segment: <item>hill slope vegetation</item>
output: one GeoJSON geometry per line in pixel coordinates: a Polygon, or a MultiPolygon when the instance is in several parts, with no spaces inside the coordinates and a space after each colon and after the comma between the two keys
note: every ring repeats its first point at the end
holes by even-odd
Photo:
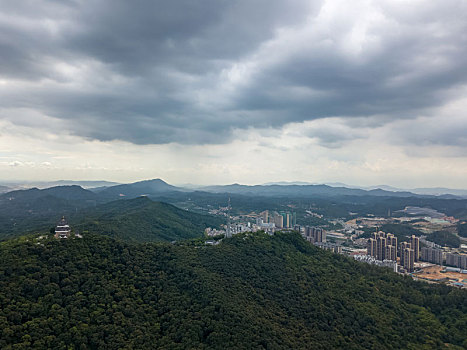
{"type": "Polygon", "coordinates": [[[206,227],[218,227],[222,224],[223,220],[219,217],[198,214],[180,209],[172,205],[161,202],[155,202],[145,197],[135,198],[137,199],[125,200],[121,200],[105,204],[88,211],[84,216],[83,223],[76,226],[81,232],[88,232],[101,234],[128,241],[140,242],[161,241],[169,241],[194,238],[202,236],[206,227]]]}
{"type": "Polygon", "coordinates": [[[168,204],[157,202],[153,202],[146,197],[140,197],[132,199],[122,199],[111,202],[107,202],[94,193],[77,186],[60,186],[41,190],[36,188],[27,190],[13,191],[0,196],[0,239],[10,238],[29,232],[48,231],[64,215],[75,228],[100,233],[122,239],[137,241],[166,241],[199,237],[207,226],[217,227],[224,221],[220,218],[208,215],[201,215],[183,210],[168,204]]]}
{"type": "Polygon", "coordinates": [[[258,233],[247,235],[238,235],[215,246],[198,246],[179,244],[129,244],[101,236],[89,235],[84,238],[65,241],[26,238],[0,243],[0,348],[5,349],[47,348],[94,349],[150,349],[161,348],[184,349],[188,348],[213,349],[327,349],[334,348],[357,349],[413,349],[460,348],[467,345],[467,293],[461,290],[418,282],[396,275],[388,270],[355,262],[345,257],[320,250],[306,243],[298,234],[282,233],[272,237],[258,233]]]}
{"type": "Polygon", "coordinates": [[[0,195],[0,239],[11,236],[23,234],[29,230],[44,229],[56,223],[62,215],[70,216],[80,212],[85,208],[95,206],[98,200],[97,196],[92,192],[75,185],[73,186],[61,186],[44,189],[40,189],[34,188],[26,190],[21,190],[13,191],[0,195]]]}

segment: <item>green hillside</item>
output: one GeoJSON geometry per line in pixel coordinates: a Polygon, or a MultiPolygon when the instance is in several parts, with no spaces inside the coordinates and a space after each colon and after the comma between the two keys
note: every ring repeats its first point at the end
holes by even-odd
{"type": "Polygon", "coordinates": [[[467,346],[467,292],[458,289],[427,284],[399,276],[385,269],[355,262],[347,258],[320,250],[306,243],[297,233],[282,233],[272,237],[259,233],[252,235],[239,235],[216,246],[194,246],[160,243],[131,244],[96,235],[66,241],[26,239],[6,241],[0,244],[0,349],[154,349],[159,348],[182,349],[332,349],[453,349],[467,346]]]}
{"type": "Polygon", "coordinates": [[[77,186],[59,186],[42,190],[34,189],[14,191],[0,196],[0,240],[10,238],[28,233],[47,231],[64,215],[75,228],[104,234],[123,239],[137,241],[167,241],[197,237],[201,235],[207,226],[218,227],[224,222],[221,218],[205,215],[200,215],[180,209],[165,203],[153,202],[146,197],[140,197],[133,199],[122,199],[111,202],[107,202],[94,193],[77,186]]]}
{"type": "Polygon", "coordinates": [[[56,223],[63,214],[68,217],[78,215],[86,208],[95,206],[98,200],[95,194],[78,186],[58,186],[40,190],[36,188],[13,191],[0,195],[0,239],[21,235],[32,230],[45,230],[56,223]]]}
{"type": "Polygon", "coordinates": [[[152,201],[146,197],[140,197],[135,199],[114,201],[89,210],[80,218],[80,223],[74,227],[81,232],[88,232],[101,234],[128,241],[142,242],[159,241],[169,241],[194,238],[202,236],[206,227],[219,227],[223,222],[221,218],[212,216],[202,215],[180,209],[172,205],[165,203],[152,201]]]}

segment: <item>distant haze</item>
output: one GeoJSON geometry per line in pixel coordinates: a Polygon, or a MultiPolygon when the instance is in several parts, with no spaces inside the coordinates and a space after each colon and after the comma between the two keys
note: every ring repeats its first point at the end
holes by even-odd
{"type": "Polygon", "coordinates": [[[400,197],[420,195],[440,196],[451,195],[459,198],[467,198],[467,190],[461,189],[439,188],[425,188],[403,189],[385,185],[369,186],[358,186],[341,183],[314,184],[305,182],[295,181],[288,182],[284,181],[246,186],[238,183],[221,186],[207,186],[191,184],[179,184],[175,186],[168,183],[161,179],[149,179],[133,183],[121,184],[105,181],[79,181],[62,180],[50,182],[0,182],[0,194],[14,190],[36,188],[45,189],[50,187],[57,188],[66,188],[70,186],[74,188],[78,186],[89,189],[107,198],[115,198],[126,197],[131,198],[143,195],[151,195],[176,191],[180,192],[203,191],[223,193],[227,192],[254,195],[304,196],[345,194],[362,195],[386,195],[400,197]]]}
{"type": "Polygon", "coordinates": [[[255,184],[276,182],[337,183],[357,184],[362,187],[383,184],[402,189],[436,187],[467,188],[467,1],[461,0],[399,2],[382,0],[330,1],[285,0],[191,1],[144,0],[135,2],[119,0],[65,1],[30,2],[2,0],[0,8],[0,181],[106,180],[121,183],[161,177],[170,183],[191,183],[203,185],[236,183],[255,184]]]}

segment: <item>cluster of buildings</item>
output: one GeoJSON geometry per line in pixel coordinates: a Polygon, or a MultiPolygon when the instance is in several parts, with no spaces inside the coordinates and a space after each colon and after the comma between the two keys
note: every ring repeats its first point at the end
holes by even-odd
{"type": "Polygon", "coordinates": [[[261,229],[257,227],[257,226],[248,222],[246,223],[236,223],[225,225],[225,229],[219,229],[211,228],[209,227],[205,229],[205,234],[210,237],[218,236],[222,235],[226,235],[228,227],[229,229],[230,227],[229,233],[230,231],[230,236],[233,235],[240,233],[247,232],[255,232],[261,229]]]}
{"type": "Polygon", "coordinates": [[[205,229],[205,234],[210,237],[220,236],[221,235],[225,235],[226,231],[226,230],[221,229],[217,229],[209,227],[205,229]]]}
{"type": "Polygon", "coordinates": [[[283,229],[294,229],[296,221],[296,213],[284,212],[279,213],[275,212],[271,215],[269,215],[269,211],[265,210],[256,217],[256,223],[246,222],[242,222],[230,223],[230,216],[228,213],[228,222],[224,229],[219,230],[211,228],[207,228],[205,232],[207,236],[212,236],[225,235],[229,237],[238,233],[249,232],[264,231],[267,233],[272,234],[276,231],[283,229]]]}
{"type": "Polygon", "coordinates": [[[433,263],[438,265],[442,265],[445,259],[444,253],[443,250],[431,247],[423,247],[421,250],[421,260],[424,261],[433,263]]]}
{"type": "Polygon", "coordinates": [[[419,238],[413,235],[412,236],[409,242],[402,242],[400,249],[400,265],[404,268],[406,272],[414,272],[414,263],[419,261],[420,251],[419,238]]]}
{"type": "Polygon", "coordinates": [[[455,267],[462,269],[467,269],[467,255],[463,254],[453,253],[447,252],[445,253],[442,249],[430,247],[424,247],[421,251],[421,260],[424,261],[433,263],[438,265],[442,265],[444,264],[455,267]]]}
{"type": "Polygon", "coordinates": [[[299,225],[295,225],[293,230],[300,232],[305,239],[309,242],[322,249],[331,251],[335,253],[342,254],[342,246],[338,244],[329,242],[326,241],[326,231],[322,228],[306,226],[303,227],[299,225]]]}
{"type": "Polygon", "coordinates": [[[331,251],[335,253],[342,254],[342,246],[338,244],[329,242],[315,242],[314,245],[322,249],[331,251]]]}
{"type": "Polygon", "coordinates": [[[317,227],[305,226],[297,225],[296,220],[296,212],[273,212],[272,215],[267,210],[260,213],[256,220],[256,228],[272,233],[276,230],[287,229],[292,229],[299,232],[307,241],[322,249],[329,250],[336,253],[342,253],[342,248],[339,244],[331,243],[326,241],[326,232],[324,229],[317,227]]]}
{"type": "Polygon", "coordinates": [[[463,254],[451,253],[446,253],[446,265],[454,266],[463,269],[467,269],[467,255],[463,254]]]}
{"type": "Polygon", "coordinates": [[[353,258],[358,261],[363,262],[374,265],[390,268],[395,272],[397,272],[397,263],[396,261],[388,260],[386,259],[382,261],[377,259],[372,256],[366,255],[353,255],[353,258]]]}
{"type": "Polygon", "coordinates": [[[398,247],[397,238],[391,234],[380,231],[372,234],[372,237],[367,242],[367,256],[374,258],[377,261],[390,261],[399,262],[400,267],[397,271],[404,272],[413,272],[415,263],[421,261],[428,262],[439,265],[445,264],[451,266],[462,269],[467,269],[467,255],[450,252],[445,252],[440,248],[432,246],[420,248],[420,238],[413,235],[410,237],[408,242],[401,242],[398,247]]]}
{"type": "Polygon", "coordinates": [[[270,228],[293,228],[296,224],[296,212],[289,212],[285,211],[279,212],[273,212],[271,216],[268,210],[264,210],[266,211],[261,212],[259,216],[257,217],[256,224],[263,227],[270,228]]]}
{"type": "Polygon", "coordinates": [[[396,237],[390,233],[380,232],[373,232],[372,237],[368,240],[367,247],[367,255],[371,256],[380,261],[387,260],[391,260],[396,261],[397,255],[397,237],[396,237]]]}
{"type": "Polygon", "coordinates": [[[305,226],[302,233],[301,227],[300,229],[299,227],[299,232],[301,232],[304,238],[308,241],[312,243],[317,243],[326,242],[326,231],[321,228],[312,227],[308,226],[305,226]]]}
{"type": "Polygon", "coordinates": [[[397,262],[398,255],[400,258],[400,271],[410,272],[414,272],[414,263],[420,260],[420,243],[419,238],[414,235],[411,236],[409,242],[402,242],[398,248],[397,237],[390,233],[380,231],[373,233],[371,238],[367,242],[367,255],[374,258],[377,261],[390,261],[397,262]]]}
{"type": "Polygon", "coordinates": [[[256,216],[256,223],[252,223],[248,222],[244,223],[230,223],[229,219],[225,229],[220,230],[206,227],[205,234],[211,237],[222,235],[233,235],[245,232],[255,232],[260,230],[270,234],[283,229],[292,229],[297,231],[309,242],[322,249],[329,250],[338,253],[342,253],[342,248],[339,244],[331,243],[326,241],[326,232],[323,228],[297,225],[296,222],[296,212],[286,212],[288,211],[270,213],[267,209],[256,216]]]}

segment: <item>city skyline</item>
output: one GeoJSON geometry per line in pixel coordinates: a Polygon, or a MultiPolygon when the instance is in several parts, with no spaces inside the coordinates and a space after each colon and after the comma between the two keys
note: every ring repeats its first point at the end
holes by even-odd
{"type": "Polygon", "coordinates": [[[172,184],[259,184],[276,181],[339,182],[359,186],[390,185],[400,188],[441,187],[467,189],[467,97],[467,36],[467,2],[462,0],[434,1],[305,1],[169,2],[165,1],[129,3],[122,1],[95,0],[90,2],[74,1],[34,3],[3,1],[0,7],[1,48],[0,83],[0,173],[4,181],[105,180],[127,183],[152,178],[161,178],[172,184]]]}

